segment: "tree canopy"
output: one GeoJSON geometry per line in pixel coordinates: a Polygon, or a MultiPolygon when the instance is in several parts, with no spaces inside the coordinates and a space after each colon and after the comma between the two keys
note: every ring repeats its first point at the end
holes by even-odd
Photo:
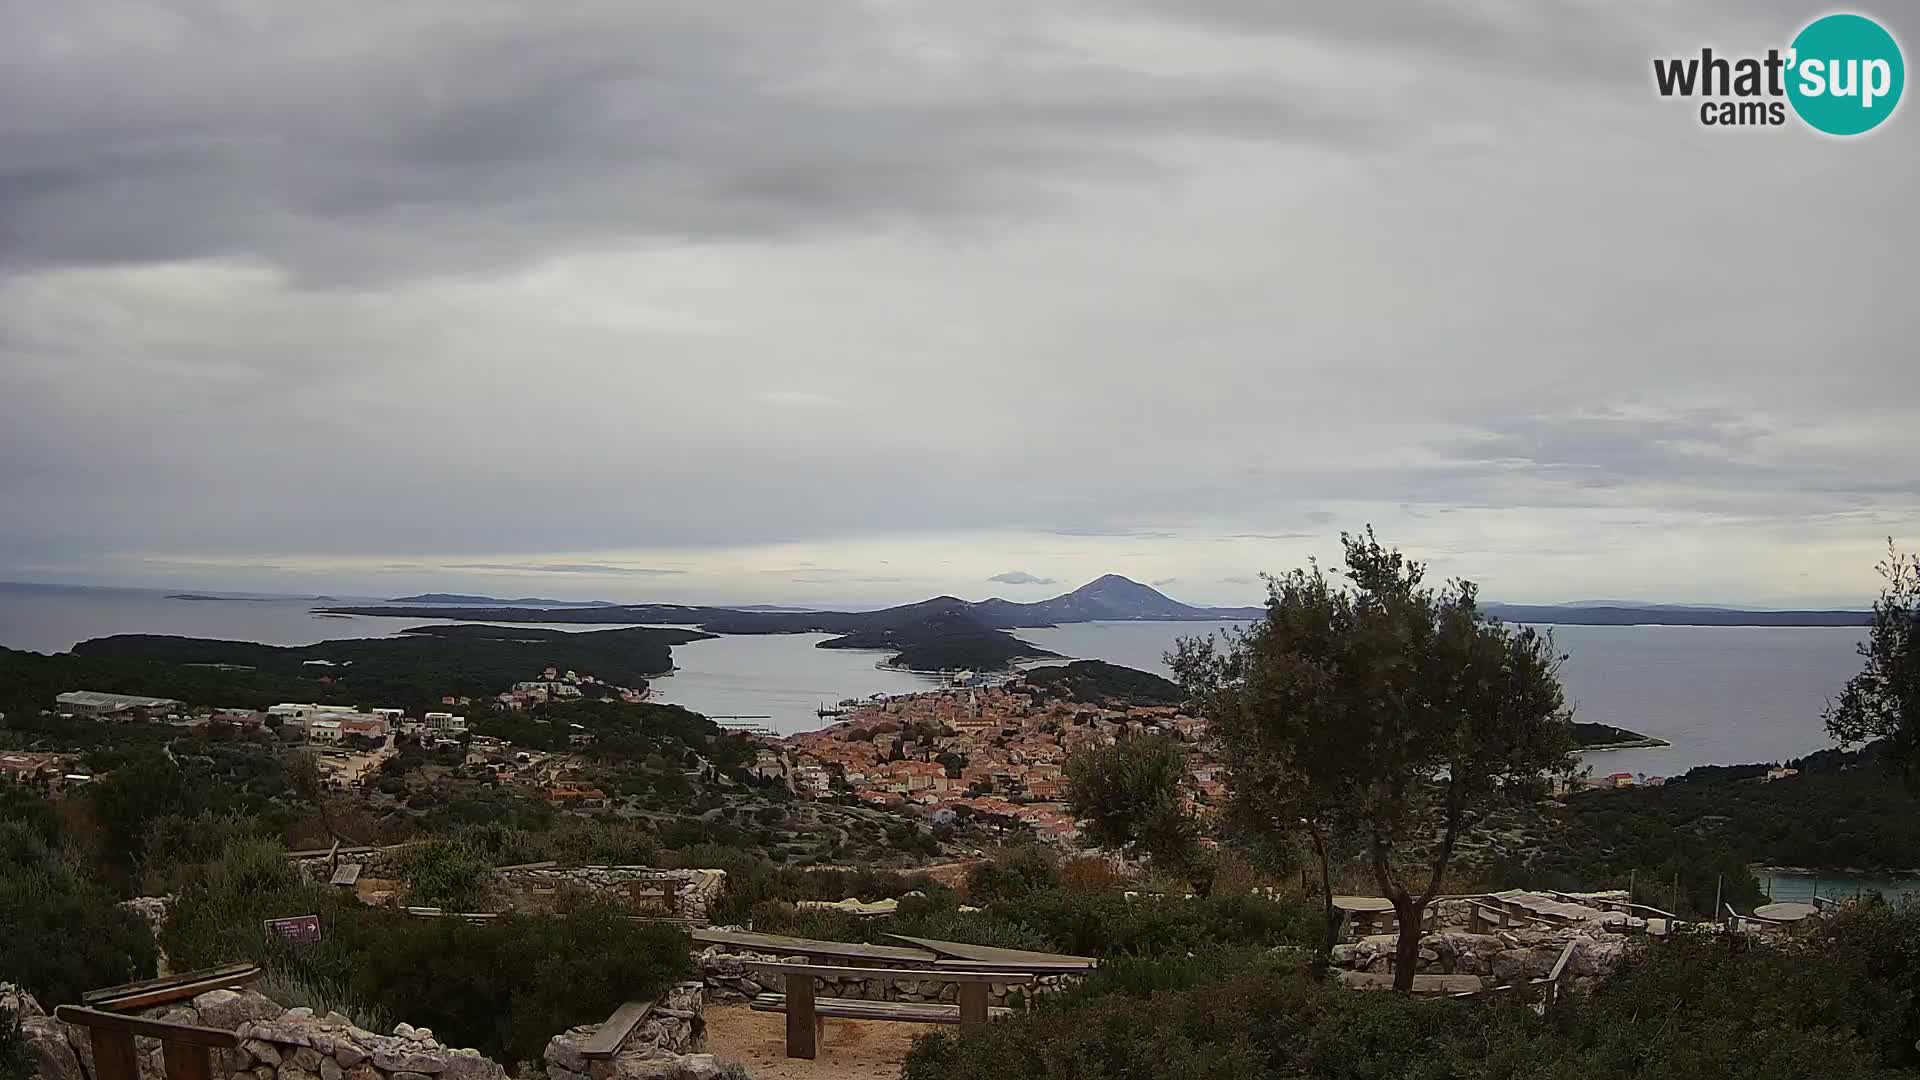
{"type": "Polygon", "coordinates": [[[1437,589],[1424,585],[1425,566],[1381,545],[1370,528],[1364,535],[1343,534],[1345,583],[1330,579],[1317,564],[1269,579],[1267,618],[1224,639],[1184,639],[1169,660],[1191,694],[1203,703],[1233,775],[1231,815],[1237,825],[1260,832],[1294,833],[1304,826],[1320,857],[1323,885],[1329,892],[1328,847],[1351,844],[1363,853],[1383,896],[1393,902],[1401,927],[1395,985],[1410,991],[1420,914],[1436,894],[1469,810],[1509,791],[1536,792],[1546,774],[1572,772],[1572,732],[1550,637],[1530,628],[1505,626],[1479,610],[1475,584],[1457,580],[1437,589]]]}
{"type": "Polygon", "coordinates": [[[1073,815],[1082,820],[1086,838],[1095,845],[1112,850],[1134,849],[1151,857],[1156,867],[1183,876],[1204,895],[1207,875],[1198,843],[1200,827],[1180,804],[1179,783],[1186,769],[1187,753],[1179,743],[1162,735],[1141,735],[1121,739],[1109,747],[1088,747],[1076,752],[1067,762],[1068,800],[1073,815]]]}
{"type": "Polygon", "coordinates": [[[1920,793],[1920,553],[1901,553],[1890,544],[1887,557],[1876,567],[1887,582],[1874,606],[1870,638],[1858,647],[1865,665],[1846,685],[1839,698],[1829,704],[1824,716],[1827,732],[1845,748],[1885,738],[1887,758],[1899,769],[1910,789],[1920,793]]]}

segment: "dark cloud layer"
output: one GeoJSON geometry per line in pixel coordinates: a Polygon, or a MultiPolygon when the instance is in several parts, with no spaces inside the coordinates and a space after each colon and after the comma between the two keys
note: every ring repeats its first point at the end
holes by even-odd
{"type": "Polygon", "coordinates": [[[1863,590],[1881,537],[1920,533],[1920,385],[1912,373],[1913,117],[1847,144],[1797,129],[1714,132],[1650,90],[1650,57],[1782,43],[1812,12],[1787,4],[1401,2],[1304,8],[1236,0],[942,4],[356,3],[258,10],[197,4],[0,3],[0,433],[0,577],[168,582],[187,575],[264,587],[302,573],[331,589],[572,575],[611,593],[890,596],[1000,584],[1072,584],[1106,570],[1192,585],[1191,601],[1243,602],[1254,570],[1285,568],[1364,520],[1519,599],[1684,590],[1683,599],[1863,590]]]}

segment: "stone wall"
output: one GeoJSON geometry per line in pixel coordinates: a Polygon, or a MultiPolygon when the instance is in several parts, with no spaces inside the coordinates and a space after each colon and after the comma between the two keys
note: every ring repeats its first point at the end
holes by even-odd
{"type": "MultiPolygon", "coordinates": [[[[629,902],[656,890],[670,891],[672,898],[661,903],[662,913],[689,919],[696,926],[705,926],[711,909],[726,885],[726,871],[717,869],[671,869],[640,866],[558,866],[532,865],[497,868],[491,873],[496,890],[508,896],[531,897],[542,892],[574,889],[629,902]]],[[[325,884],[331,877],[333,862],[361,864],[361,879],[387,879],[404,877],[401,856],[408,844],[391,847],[342,853],[332,860],[325,854],[296,857],[291,862],[305,882],[325,884]]]]}
{"type": "Polygon", "coordinates": [[[712,906],[726,885],[726,872],[718,869],[667,869],[638,866],[583,866],[579,867],[509,867],[495,870],[495,881],[505,888],[524,893],[548,890],[575,889],[624,900],[632,899],[638,891],[649,892],[655,889],[671,891],[673,899],[665,904],[668,913],[689,919],[694,925],[705,926],[712,906]]]}
{"type": "MultiPolygon", "coordinates": [[[[306,1008],[286,1009],[256,991],[215,990],[178,1004],[155,1007],[139,1014],[154,1020],[232,1030],[243,1040],[237,1049],[211,1051],[213,1080],[507,1080],[507,1071],[475,1050],[449,1048],[436,1040],[431,1030],[400,1023],[389,1036],[365,1030],[338,1014],[318,1016],[306,1008]]],[[[586,1062],[578,1047],[598,1026],[577,1027],[552,1038],[544,1053],[548,1080],[714,1080],[729,1073],[710,1055],[699,1053],[704,1040],[704,996],[699,982],[682,982],[665,994],[610,1061],[586,1062]]],[[[61,1023],[45,1013],[32,997],[0,983],[0,1008],[18,1014],[38,1080],[95,1080],[90,1030],[61,1023]]],[[[158,1039],[136,1038],[141,1080],[165,1080],[162,1053],[158,1039]]]]}
{"type": "MultiPolygon", "coordinates": [[[[286,1009],[255,991],[214,990],[184,1002],[148,1009],[139,1015],[161,1021],[233,1030],[243,1039],[239,1048],[210,1052],[215,1080],[507,1080],[504,1068],[474,1050],[449,1048],[434,1040],[431,1030],[399,1024],[390,1036],[361,1029],[336,1013],[317,1018],[309,1008],[286,1009]]],[[[95,1075],[90,1029],[63,1024],[44,1015],[28,996],[21,1012],[42,1080],[93,1080],[95,1075]]],[[[136,1038],[140,1080],[163,1080],[162,1046],[156,1038],[136,1038]]]]}
{"type": "MultiPolygon", "coordinates": [[[[745,966],[748,962],[817,963],[804,956],[743,952],[716,945],[702,951],[697,958],[709,999],[718,1002],[747,1001],[762,993],[785,993],[785,975],[752,971],[745,966]]],[[[958,985],[918,976],[914,967],[903,967],[898,977],[878,978],[815,976],[815,996],[883,1001],[957,1004],[958,985]]],[[[1049,975],[1027,984],[989,984],[989,1005],[1006,1007],[1010,1001],[1029,1000],[1060,992],[1078,977],[1074,975],[1049,975]]],[[[882,961],[862,962],[863,967],[899,967],[882,961]]]]}
{"type": "MultiPolygon", "coordinates": [[[[1558,907],[1570,921],[1560,925],[1537,924],[1524,928],[1489,928],[1484,932],[1472,932],[1473,912],[1467,901],[1445,899],[1434,904],[1434,926],[1421,936],[1417,973],[1480,976],[1483,986],[1509,986],[1549,975],[1569,941],[1578,941],[1567,972],[1577,988],[1614,971],[1633,946],[1635,932],[1645,930],[1646,920],[1582,904],[1578,901],[1625,901],[1625,891],[1563,895],[1570,901],[1558,907]],[[1583,921],[1577,918],[1583,912],[1590,916],[1583,921]]],[[[1368,934],[1334,946],[1330,958],[1335,968],[1382,974],[1393,971],[1397,940],[1394,933],[1368,934]]],[[[1523,896],[1514,892],[1498,896],[1523,896]]]]}

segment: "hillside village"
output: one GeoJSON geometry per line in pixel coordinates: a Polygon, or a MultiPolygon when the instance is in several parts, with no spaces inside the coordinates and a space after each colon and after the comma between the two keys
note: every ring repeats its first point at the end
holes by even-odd
{"type": "Polygon", "coordinates": [[[1181,791],[1188,806],[1196,811],[1219,805],[1225,794],[1214,749],[1206,740],[1206,722],[1173,706],[1106,704],[1060,697],[1022,680],[990,688],[957,688],[883,699],[858,706],[841,722],[823,730],[791,736],[760,752],[755,769],[788,776],[796,791],[819,799],[846,795],[872,806],[898,810],[944,825],[963,818],[1029,829],[1042,840],[1071,845],[1080,829],[1065,804],[1064,768],[1069,755],[1085,747],[1110,746],[1127,734],[1164,733],[1191,746],[1190,766],[1181,791]]]}

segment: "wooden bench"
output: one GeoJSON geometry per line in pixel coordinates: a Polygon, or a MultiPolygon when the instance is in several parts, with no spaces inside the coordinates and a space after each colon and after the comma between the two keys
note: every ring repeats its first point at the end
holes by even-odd
{"type": "MultiPolygon", "coordinates": [[[[861,968],[830,965],[751,962],[742,965],[751,970],[785,976],[786,994],[777,995],[786,1018],[786,1053],[791,1058],[815,1059],[823,1014],[815,996],[814,977],[909,980],[958,984],[957,1005],[953,1007],[954,1020],[926,1020],[924,1016],[946,1016],[943,1005],[914,1017],[913,1022],[951,1022],[963,1025],[985,1024],[993,1015],[988,1005],[990,984],[1027,984],[1039,978],[1033,973],[941,968],[861,968]]],[[[866,1002],[853,1003],[855,999],[829,999],[834,1014],[853,1009],[868,1009],[858,1019],[907,1019],[903,1016],[881,1015],[916,1003],[866,1002]]]]}
{"type": "Polygon", "coordinates": [[[1481,933],[1489,929],[1503,929],[1532,926],[1535,921],[1529,916],[1518,913],[1504,905],[1489,905],[1476,900],[1468,900],[1469,918],[1469,933],[1481,933]]]}
{"type": "Polygon", "coordinates": [[[594,1034],[580,1046],[579,1051],[582,1057],[590,1060],[607,1060],[613,1058],[629,1036],[650,1015],[654,1002],[627,1002],[618,1007],[612,1015],[598,1027],[594,1034]]]}
{"type": "Polygon", "coordinates": [[[82,1003],[86,1008],[119,1012],[132,1011],[189,999],[216,989],[235,989],[260,977],[261,969],[255,964],[242,962],[201,969],[89,991],[82,994],[82,1003]]]}
{"type": "MultiPolygon", "coordinates": [[[[815,1017],[827,1018],[864,1019],[954,1025],[961,1023],[960,1008],[955,1004],[912,1002],[871,1001],[860,999],[815,998],[815,1017]]],[[[769,993],[756,996],[750,1007],[755,1011],[784,1013],[786,1009],[786,995],[769,993]]],[[[990,1007],[988,1013],[990,1019],[1002,1019],[1013,1014],[1012,1008],[990,1007]]]]}
{"type": "Polygon", "coordinates": [[[212,1080],[210,1049],[231,1049],[239,1045],[240,1040],[234,1031],[163,1022],[89,1008],[64,1005],[55,1010],[56,1020],[90,1030],[94,1080],[139,1080],[140,1072],[135,1036],[160,1039],[166,1080],[212,1080]]]}

